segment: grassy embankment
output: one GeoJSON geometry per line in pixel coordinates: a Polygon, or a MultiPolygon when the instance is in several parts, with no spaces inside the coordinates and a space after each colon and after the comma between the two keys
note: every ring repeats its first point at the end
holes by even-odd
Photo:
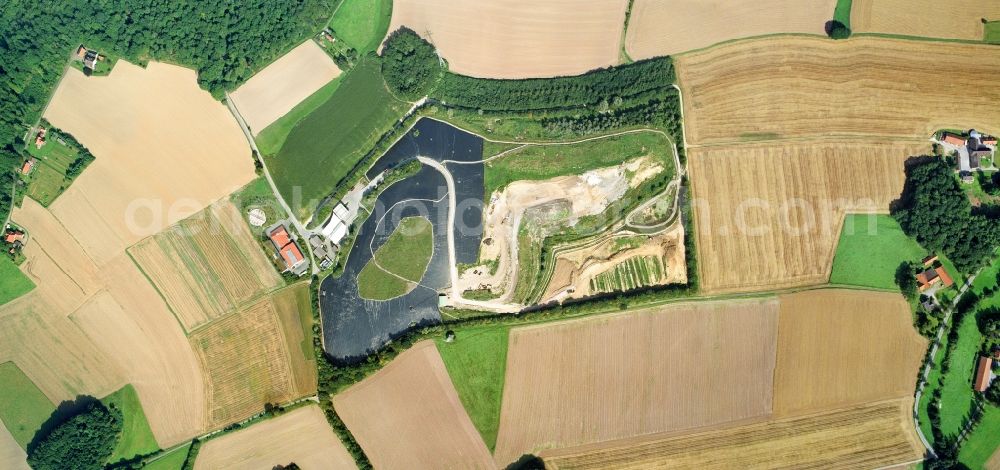
{"type": "Polygon", "coordinates": [[[851,13],[853,0],[838,0],[835,9],[833,19],[850,28],[851,26],[851,13]]]}
{"type": "Polygon", "coordinates": [[[361,297],[374,300],[385,300],[405,294],[411,289],[412,284],[419,282],[423,275],[433,252],[433,230],[429,221],[422,217],[407,217],[401,221],[385,243],[377,249],[372,260],[362,269],[358,276],[358,286],[361,297]]]}
{"type": "Polygon", "coordinates": [[[26,448],[33,438],[36,432],[55,410],[55,406],[13,362],[0,363],[0,418],[7,429],[22,448],[26,448]]]}
{"type": "Polygon", "coordinates": [[[1000,21],[988,21],[984,26],[984,36],[983,40],[988,43],[995,44],[1000,44],[1000,21]]]}
{"type": "Polygon", "coordinates": [[[342,77],[336,93],[302,120],[292,129],[280,150],[267,162],[278,189],[300,217],[307,217],[324,197],[344,178],[375,144],[379,137],[391,128],[396,121],[409,108],[409,104],[394,98],[385,87],[377,60],[367,57],[342,77]],[[294,197],[297,189],[301,189],[301,199],[294,197]]]}
{"type": "Polygon", "coordinates": [[[662,163],[668,168],[673,167],[671,142],[665,136],[652,132],[619,135],[575,144],[557,145],[529,145],[513,151],[501,158],[486,163],[484,169],[484,192],[486,201],[493,192],[502,189],[514,181],[527,180],[542,180],[564,175],[578,175],[590,170],[618,165],[626,161],[647,155],[662,163]]]}
{"type": "MultiPolygon", "coordinates": [[[[42,425],[51,417],[56,407],[26,375],[12,362],[0,363],[0,419],[21,447],[26,448],[42,425]]],[[[153,452],[159,449],[135,391],[131,385],[127,385],[101,400],[107,406],[113,404],[122,411],[124,420],[122,432],[114,451],[109,459],[109,463],[153,452]]]]}
{"type": "MultiPolygon", "coordinates": [[[[888,215],[847,214],[834,258],[830,283],[894,290],[898,289],[895,280],[896,269],[904,262],[918,262],[929,253],[903,232],[897,221],[888,215]],[[869,225],[873,218],[875,222],[874,226],[869,225]]],[[[958,272],[950,268],[948,272],[954,276],[958,272]]]]}
{"type": "Polygon", "coordinates": [[[337,38],[344,41],[362,55],[377,50],[390,25],[392,10],[392,0],[344,0],[330,21],[329,26],[335,33],[337,38]]]}
{"type": "Polygon", "coordinates": [[[23,295],[32,290],[35,286],[34,282],[24,274],[20,270],[16,264],[7,256],[2,256],[0,259],[0,305],[7,303],[23,295]]]}
{"type": "Polygon", "coordinates": [[[124,419],[122,434],[109,460],[112,463],[125,459],[154,452],[159,449],[141,405],[138,396],[131,384],[129,384],[101,400],[106,405],[113,404],[122,411],[124,419]]]}
{"type": "Polygon", "coordinates": [[[143,467],[144,470],[181,470],[187,458],[191,443],[189,443],[161,456],[143,467]]]}
{"type": "Polygon", "coordinates": [[[496,443],[505,375],[509,327],[502,325],[489,325],[464,329],[458,332],[454,342],[448,343],[442,338],[435,338],[439,352],[466,411],[488,447],[492,451],[496,443]]]}

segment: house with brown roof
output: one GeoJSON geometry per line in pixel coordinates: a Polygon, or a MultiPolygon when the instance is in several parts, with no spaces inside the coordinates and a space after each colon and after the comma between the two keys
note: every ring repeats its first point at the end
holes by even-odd
{"type": "Polygon", "coordinates": [[[35,144],[37,149],[41,149],[44,145],[46,141],[45,138],[47,131],[45,128],[40,128],[36,136],[35,144]]]}
{"type": "Polygon", "coordinates": [[[944,287],[949,287],[953,285],[953,281],[943,267],[940,266],[936,268],[929,268],[922,272],[916,275],[916,279],[918,283],[918,289],[922,292],[940,283],[944,287]]]}
{"type": "Polygon", "coordinates": [[[942,142],[950,144],[956,146],[964,146],[966,143],[966,138],[962,136],[947,132],[942,133],[942,142]]]}
{"type": "Polygon", "coordinates": [[[304,273],[307,266],[306,260],[296,243],[288,232],[284,225],[280,223],[269,230],[268,235],[270,240],[275,247],[285,266],[285,271],[300,275],[304,273]]]}
{"type": "Polygon", "coordinates": [[[925,267],[933,265],[934,262],[938,261],[939,257],[935,254],[930,254],[922,260],[923,264],[925,267]]]}
{"type": "Polygon", "coordinates": [[[17,230],[12,230],[7,232],[5,236],[4,241],[8,244],[12,244],[16,242],[21,242],[24,238],[24,232],[17,230]]]}
{"type": "Polygon", "coordinates": [[[974,381],[974,390],[977,392],[985,392],[989,386],[992,380],[992,364],[993,360],[989,357],[981,356],[979,359],[978,365],[974,381]]]}
{"type": "Polygon", "coordinates": [[[21,171],[22,175],[27,175],[31,172],[34,167],[36,163],[36,159],[34,158],[29,158],[24,164],[22,167],[21,171]]]}

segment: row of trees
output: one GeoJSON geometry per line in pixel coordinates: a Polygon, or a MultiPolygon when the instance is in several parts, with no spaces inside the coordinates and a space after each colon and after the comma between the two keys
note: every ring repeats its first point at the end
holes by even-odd
{"type": "Polygon", "coordinates": [[[951,259],[960,271],[970,273],[984,265],[1000,244],[1000,223],[983,214],[973,213],[969,200],[961,189],[951,166],[941,158],[928,158],[907,169],[907,177],[902,198],[893,206],[893,214],[905,232],[930,250],[942,252],[951,259]]]}
{"type": "Polygon", "coordinates": [[[608,112],[612,106],[620,108],[647,102],[662,96],[675,80],[672,62],[668,56],[610,68],[597,70],[577,76],[536,79],[507,80],[476,78],[447,72],[443,61],[438,57],[434,46],[409,29],[401,28],[390,35],[385,44],[382,56],[382,72],[387,84],[399,95],[413,99],[427,94],[448,106],[490,112],[529,112],[594,108],[601,112],[608,112]]]}
{"type": "Polygon", "coordinates": [[[63,70],[64,65],[76,45],[83,43],[109,54],[140,62],[152,59],[177,63],[197,69],[200,84],[217,96],[241,83],[297,42],[311,35],[325,24],[337,0],[252,0],[235,3],[227,0],[202,0],[195,2],[174,2],[150,0],[77,0],[32,2],[24,0],[9,0],[4,5],[5,14],[0,15],[0,107],[0,218],[6,217],[12,203],[9,193],[17,178],[16,171],[26,157],[21,153],[27,128],[37,120],[63,70]]]}

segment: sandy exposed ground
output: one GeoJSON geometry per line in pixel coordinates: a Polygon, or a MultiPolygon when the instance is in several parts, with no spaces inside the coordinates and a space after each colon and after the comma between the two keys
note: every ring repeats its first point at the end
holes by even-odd
{"type": "Polygon", "coordinates": [[[825,23],[830,20],[837,0],[768,0],[764,1],[740,0],[634,0],[625,46],[629,56],[636,60],[675,54],[705,47],[728,40],[777,33],[800,33],[825,34],[825,23]]]}
{"type": "Polygon", "coordinates": [[[18,444],[2,422],[0,422],[0,467],[9,470],[31,470],[26,461],[26,453],[18,444]]]}
{"type": "Polygon", "coordinates": [[[336,470],[357,468],[352,457],[333,432],[318,406],[311,405],[291,411],[286,414],[254,425],[248,428],[207,442],[201,449],[195,462],[195,469],[201,470],[230,469],[269,469],[294,462],[304,470],[319,469],[332,469],[336,470]]]}
{"type": "Polygon", "coordinates": [[[509,301],[512,294],[517,269],[510,261],[516,257],[516,238],[526,212],[533,208],[560,204],[568,209],[560,208],[543,222],[548,224],[557,223],[571,224],[581,217],[602,213],[613,201],[623,197],[630,183],[623,166],[590,171],[580,175],[564,176],[542,181],[517,181],[509,185],[499,194],[494,194],[484,211],[484,231],[480,254],[480,260],[498,260],[494,275],[486,267],[466,270],[459,279],[460,291],[467,289],[490,288],[495,291],[504,290],[501,301],[509,301]]]}
{"type": "Polygon", "coordinates": [[[445,468],[466,469],[483,469],[494,468],[493,461],[485,444],[463,408],[433,341],[422,341],[401,354],[388,365],[370,377],[340,393],[333,398],[334,407],[376,468],[439,469],[445,468]]]}
{"type": "Polygon", "coordinates": [[[984,468],[987,470],[1000,470],[1000,448],[998,448],[992,455],[986,463],[984,468]]]}
{"type": "Polygon", "coordinates": [[[575,75],[594,69],[617,64],[627,0],[496,0],[487,2],[480,0],[400,0],[393,3],[390,34],[401,26],[407,26],[434,44],[453,72],[465,75],[494,78],[518,78],[575,75]]]}
{"type": "Polygon", "coordinates": [[[340,75],[341,71],[319,45],[310,39],[295,48],[260,71],[229,95],[252,131],[256,135],[272,123],[287,113],[296,105],[330,81],[340,75]]]}
{"type": "Polygon", "coordinates": [[[688,150],[698,251],[701,288],[707,292],[724,292],[764,290],[825,283],[829,278],[832,260],[845,212],[888,212],[890,203],[899,197],[905,180],[904,163],[910,156],[927,154],[931,149],[926,141],[849,141],[834,140],[825,142],[783,142],[695,148],[688,150]]]}
{"type": "Polygon", "coordinates": [[[914,330],[908,305],[899,293],[890,293],[838,290],[819,290],[781,296],[778,343],[778,359],[774,382],[774,412],[776,416],[788,416],[850,406],[861,403],[912,396],[916,375],[927,347],[927,341],[914,330]]]}
{"type": "Polygon", "coordinates": [[[666,268],[661,278],[654,282],[658,284],[685,283],[687,279],[683,224],[677,223],[672,230],[645,239],[640,246],[619,251],[614,250],[614,237],[609,235],[607,239],[595,245],[562,252],[556,258],[556,266],[542,301],[560,300],[566,296],[581,297],[594,294],[591,288],[590,281],[600,274],[631,258],[653,256],[660,258],[666,268]]]}
{"type": "Polygon", "coordinates": [[[768,415],[771,410],[771,392],[778,327],[778,304],[773,300],[680,304],[638,312],[511,329],[501,415],[495,457],[501,468],[525,454],[548,448],[557,448],[624,438],[645,434],[689,429],[768,415]]]}
{"type": "Polygon", "coordinates": [[[1000,20],[1000,3],[993,0],[950,0],[945,4],[932,0],[857,0],[852,4],[851,27],[856,32],[872,32],[931,37],[976,40],[983,40],[984,29],[981,19],[1000,20]]]}
{"type": "Polygon", "coordinates": [[[55,125],[69,132],[90,149],[97,158],[63,195],[51,206],[51,210],[99,266],[133,243],[199,211],[210,203],[245,185],[255,177],[248,143],[227,108],[198,87],[194,70],[153,62],[145,69],[120,60],[108,77],[86,77],[76,69],[69,70],[56,91],[45,117],[55,125]]]}
{"type": "Polygon", "coordinates": [[[743,469],[774,468],[778,461],[783,468],[813,468],[836,469],[879,468],[920,459],[924,451],[912,425],[912,398],[903,398],[807,416],[783,419],[688,434],[658,435],[541,453],[548,469],[647,469],[651,468],[716,469],[739,468],[743,469]]]}
{"type": "Polygon", "coordinates": [[[833,136],[866,136],[873,143],[895,136],[927,139],[936,130],[946,128],[975,129],[995,133],[1000,132],[1000,107],[983,104],[1000,102],[1000,55],[993,46],[858,37],[840,41],[808,37],[783,37],[743,41],[677,57],[675,62],[684,96],[686,137],[691,145],[727,143],[760,140],[822,138],[833,136]]]}

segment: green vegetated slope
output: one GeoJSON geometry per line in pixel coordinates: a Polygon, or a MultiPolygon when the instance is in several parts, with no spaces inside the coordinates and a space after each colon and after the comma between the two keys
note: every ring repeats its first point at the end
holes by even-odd
{"type": "Polygon", "coordinates": [[[40,427],[50,416],[56,407],[27,376],[12,362],[0,363],[0,418],[7,429],[22,448],[26,448],[33,438],[40,427]]]}
{"type": "Polygon", "coordinates": [[[328,26],[335,32],[337,38],[342,40],[362,54],[376,50],[384,37],[389,27],[392,11],[392,0],[344,0],[337,10],[328,26]]]}
{"type": "Polygon", "coordinates": [[[419,282],[433,253],[433,230],[429,221],[422,217],[407,217],[401,221],[385,243],[377,249],[373,257],[358,275],[358,286],[361,297],[374,300],[383,300],[403,295],[411,289],[411,283],[419,282]]]}
{"type": "Polygon", "coordinates": [[[982,337],[979,331],[974,314],[970,313],[965,315],[958,324],[953,326],[957,329],[958,336],[956,344],[950,356],[948,370],[942,377],[941,384],[941,415],[940,428],[944,436],[957,436],[963,427],[972,409],[974,401],[974,392],[972,388],[973,376],[975,370],[979,347],[982,337]]]}
{"type": "Polygon", "coordinates": [[[298,207],[292,207],[302,216],[307,216],[316,206],[355,166],[375,144],[379,137],[390,129],[395,122],[409,108],[409,104],[396,99],[387,90],[381,77],[378,60],[367,57],[343,76],[337,92],[329,99],[292,129],[280,151],[267,162],[276,184],[288,202],[293,203],[295,188],[301,188],[302,202],[298,207]]]}
{"type": "Polygon", "coordinates": [[[286,114],[269,125],[255,136],[255,142],[263,155],[272,155],[278,152],[293,128],[300,122],[330,99],[339,87],[344,76],[340,75],[319,89],[294,107],[286,114]]]}
{"type": "Polygon", "coordinates": [[[834,284],[853,285],[886,289],[896,289],[895,272],[902,262],[918,262],[928,254],[919,244],[904,233],[895,219],[888,215],[866,214],[847,214],[833,263],[830,282],[834,284]]]}
{"type": "Polygon", "coordinates": [[[672,171],[674,165],[672,145],[668,138],[657,132],[642,132],[614,136],[572,144],[532,145],[515,150],[498,159],[487,162],[484,169],[484,189],[486,201],[493,192],[502,189],[512,182],[522,180],[542,180],[564,175],[578,175],[590,170],[614,166],[629,160],[644,156],[650,156],[663,163],[667,171],[672,171]]]}
{"type": "Polygon", "coordinates": [[[988,21],[984,26],[984,41],[989,43],[996,44],[1000,43],[1000,21],[988,21]]]}
{"type": "Polygon", "coordinates": [[[145,470],[181,470],[183,467],[188,455],[191,445],[190,443],[173,450],[165,454],[141,468],[145,470]]]}
{"type": "Polygon", "coordinates": [[[459,330],[454,342],[448,343],[442,338],[435,339],[437,346],[450,377],[463,404],[473,423],[490,449],[494,449],[497,437],[505,376],[508,343],[509,327],[501,325],[489,325],[459,330]]]}
{"type": "Polygon", "coordinates": [[[20,270],[16,264],[7,256],[0,256],[0,305],[4,304],[11,301],[32,290],[35,286],[34,282],[23,273],[20,270]]]}
{"type": "Polygon", "coordinates": [[[150,453],[159,449],[141,405],[138,396],[131,384],[129,384],[101,400],[107,406],[115,405],[123,413],[123,429],[114,451],[107,462],[111,463],[150,453]]]}
{"type": "Polygon", "coordinates": [[[851,13],[853,0],[837,0],[833,20],[841,23],[850,29],[851,26],[851,13]]]}
{"type": "Polygon", "coordinates": [[[47,141],[40,150],[33,144],[28,145],[28,153],[36,158],[37,162],[34,169],[28,177],[28,184],[27,195],[47,207],[66,189],[70,186],[75,178],[80,175],[95,158],[88,149],[76,140],[72,135],[53,127],[43,120],[42,125],[48,127],[48,132],[46,136],[47,141]]]}
{"type": "Polygon", "coordinates": [[[8,0],[0,16],[0,56],[5,58],[0,83],[0,193],[0,219],[6,216],[13,202],[9,189],[17,177],[16,170],[26,158],[22,140],[26,128],[35,124],[62,74],[72,50],[82,43],[109,55],[140,63],[150,60],[161,60],[197,69],[200,85],[220,97],[224,89],[232,89],[296,44],[315,33],[327,22],[336,0],[305,0],[301,1],[263,0],[242,3],[235,8],[229,0],[204,0],[196,2],[155,2],[132,0],[74,0],[44,3],[24,0],[8,0]]]}
{"type": "Polygon", "coordinates": [[[994,453],[1000,450],[1000,407],[992,406],[987,404],[979,425],[968,435],[963,443],[959,452],[959,461],[970,469],[981,469],[994,453]]]}

